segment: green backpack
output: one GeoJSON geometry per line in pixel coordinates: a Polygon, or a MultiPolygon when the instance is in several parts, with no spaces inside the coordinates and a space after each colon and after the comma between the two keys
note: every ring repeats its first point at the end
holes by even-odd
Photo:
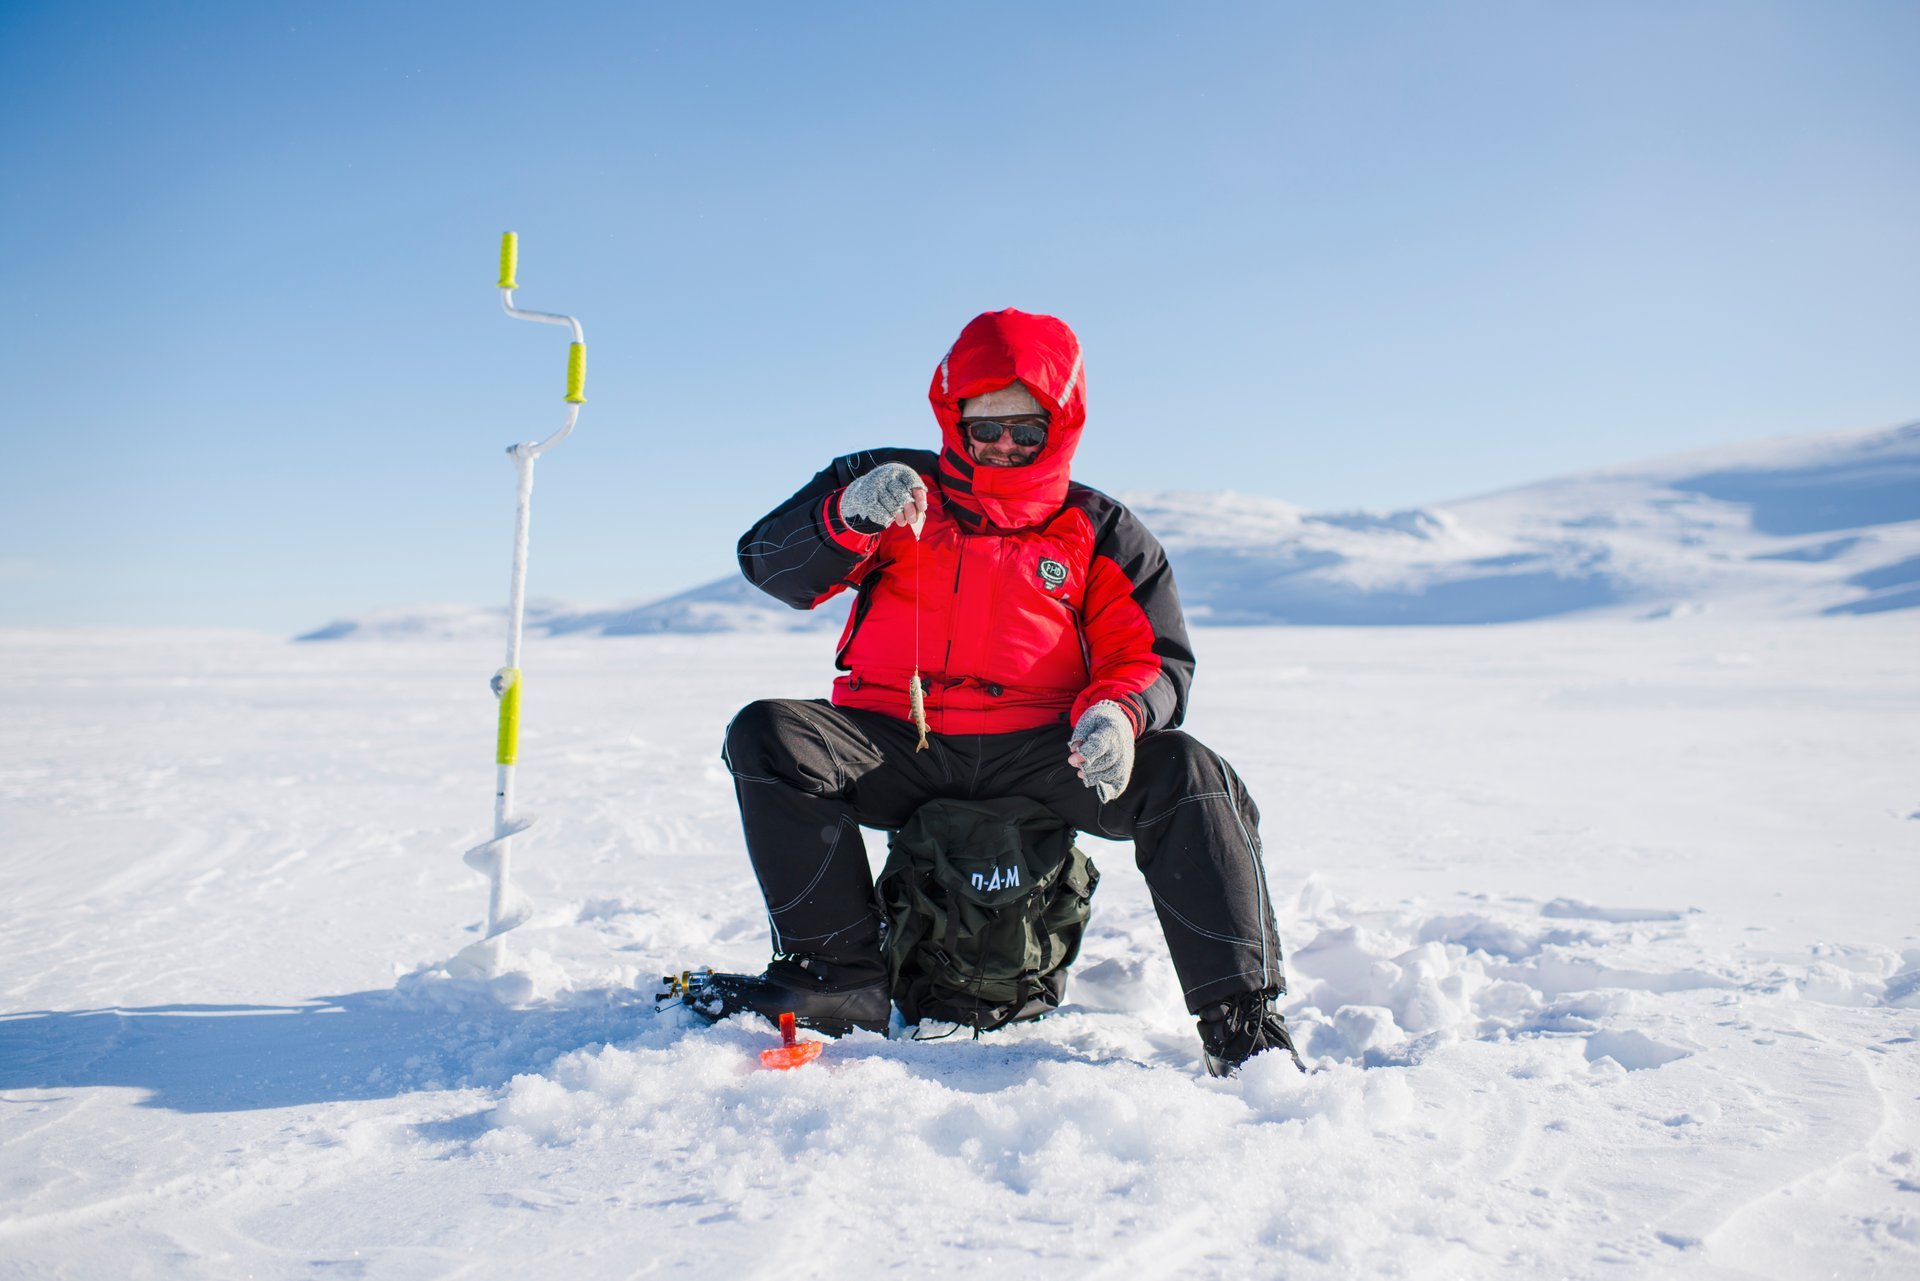
{"type": "Polygon", "coordinates": [[[1090,859],[1074,843],[1075,832],[1049,810],[1029,798],[978,801],[938,800],[924,804],[890,840],[889,856],[876,886],[886,925],[883,940],[893,998],[909,1024],[931,1019],[987,1030],[1047,1013],[1063,999],[1067,968],[1078,954],[1099,874],[1090,859]]]}

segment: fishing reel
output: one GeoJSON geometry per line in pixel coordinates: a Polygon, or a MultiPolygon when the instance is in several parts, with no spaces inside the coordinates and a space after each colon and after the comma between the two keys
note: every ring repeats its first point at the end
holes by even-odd
{"type": "Polygon", "coordinates": [[[662,989],[654,994],[657,1012],[678,1004],[692,1005],[695,998],[702,993],[710,982],[714,973],[709,966],[695,969],[684,970],[677,974],[663,975],[661,979],[662,989]]]}

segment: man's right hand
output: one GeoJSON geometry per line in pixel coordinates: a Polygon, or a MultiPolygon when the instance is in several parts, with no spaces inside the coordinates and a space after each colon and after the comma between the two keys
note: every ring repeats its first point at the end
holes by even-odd
{"type": "Polygon", "coordinates": [[[840,493],[839,506],[841,516],[853,528],[863,533],[876,533],[893,524],[902,524],[917,531],[926,514],[927,494],[923,478],[909,466],[898,462],[888,462],[857,478],[840,493]]]}

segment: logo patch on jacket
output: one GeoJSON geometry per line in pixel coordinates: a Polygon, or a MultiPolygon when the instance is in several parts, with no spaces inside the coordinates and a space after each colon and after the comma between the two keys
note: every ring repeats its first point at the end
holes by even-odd
{"type": "Polygon", "coordinates": [[[1037,572],[1044,589],[1051,591],[1058,590],[1066,581],[1069,573],[1068,568],[1061,562],[1048,558],[1043,558],[1038,563],[1037,572]]]}

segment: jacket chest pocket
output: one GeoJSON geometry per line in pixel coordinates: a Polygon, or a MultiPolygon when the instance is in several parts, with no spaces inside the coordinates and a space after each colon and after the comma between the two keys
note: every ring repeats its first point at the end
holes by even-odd
{"type": "Polygon", "coordinates": [[[1016,563],[1015,576],[1020,580],[1022,597],[1040,597],[1068,610],[1077,617],[1081,612],[1085,589],[1085,567],[1064,549],[1043,542],[1020,548],[1016,563]]]}

